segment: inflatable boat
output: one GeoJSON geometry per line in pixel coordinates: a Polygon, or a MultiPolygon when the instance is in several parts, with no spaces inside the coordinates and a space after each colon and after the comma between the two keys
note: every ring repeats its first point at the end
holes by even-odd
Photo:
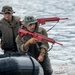
{"type": "Polygon", "coordinates": [[[44,75],[43,72],[43,70],[41,66],[36,60],[37,59],[35,59],[27,53],[23,52],[25,53],[18,53],[12,54],[2,55],[4,54],[0,55],[0,75],[44,75]]]}

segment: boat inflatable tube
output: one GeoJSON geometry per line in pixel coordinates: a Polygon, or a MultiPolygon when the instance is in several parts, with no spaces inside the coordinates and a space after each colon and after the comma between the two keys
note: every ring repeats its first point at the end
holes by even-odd
{"type": "MultiPolygon", "coordinates": [[[[41,66],[34,58],[30,56],[25,53],[26,54],[20,55],[12,55],[10,56],[6,55],[8,56],[0,55],[0,75],[42,75],[38,72],[40,72],[40,68],[41,66]]],[[[42,69],[42,71],[43,71],[43,70],[42,69]]]]}

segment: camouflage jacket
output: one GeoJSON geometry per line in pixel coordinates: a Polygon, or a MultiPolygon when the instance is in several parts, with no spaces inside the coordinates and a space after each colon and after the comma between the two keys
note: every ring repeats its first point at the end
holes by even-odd
{"type": "MultiPolygon", "coordinates": [[[[28,50],[25,50],[31,53],[35,58],[37,58],[40,52],[40,50],[38,49],[42,48],[40,47],[45,48],[46,51],[46,53],[49,47],[48,42],[44,40],[42,42],[38,42],[38,45],[36,45],[34,44],[29,46],[28,50]]],[[[25,36],[27,35],[25,35],[21,37],[18,35],[16,39],[17,46],[19,51],[25,51],[23,47],[26,42],[27,41],[31,38],[33,37],[30,35],[25,36]]],[[[47,36],[47,33],[45,29],[40,27],[36,27],[35,33],[36,32],[43,35],[47,36]]],[[[25,28],[21,28],[24,29],[25,31],[25,28]]]]}

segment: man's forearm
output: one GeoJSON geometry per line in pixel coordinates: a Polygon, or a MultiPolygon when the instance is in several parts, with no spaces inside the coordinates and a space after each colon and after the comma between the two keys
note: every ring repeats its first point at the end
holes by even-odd
{"type": "Polygon", "coordinates": [[[44,57],[45,53],[46,55],[46,51],[43,47],[40,52],[40,55],[44,57]]]}
{"type": "Polygon", "coordinates": [[[27,51],[29,48],[30,43],[27,41],[24,45],[23,47],[24,51],[27,51]]]}

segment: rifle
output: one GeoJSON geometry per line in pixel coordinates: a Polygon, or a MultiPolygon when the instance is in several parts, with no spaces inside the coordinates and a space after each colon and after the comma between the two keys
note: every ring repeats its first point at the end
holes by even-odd
{"type": "Polygon", "coordinates": [[[56,44],[55,43],[60,45],[64,45],[62,44],[57,42],[51,38],[48,38],[48,37],[41,34],[39,34],[35,32],[34,33],[21,29],[19,29],[18,32],[19,36],[27,35],[27,34],[31,35],[35,38],[38,39],[38,42],[42,42],[40,41],[45,40],[52,43],[52,44],[56,44]]]}
{"type": "Polygon", "coordinates": [[[62,18],[56,17],[52,17],[50,18],[37,18],[38,23],[43,25],[44,24],[47,22],[52,21],[56,21],[63,20],[67,20],[69,18],[62,18]]]}

